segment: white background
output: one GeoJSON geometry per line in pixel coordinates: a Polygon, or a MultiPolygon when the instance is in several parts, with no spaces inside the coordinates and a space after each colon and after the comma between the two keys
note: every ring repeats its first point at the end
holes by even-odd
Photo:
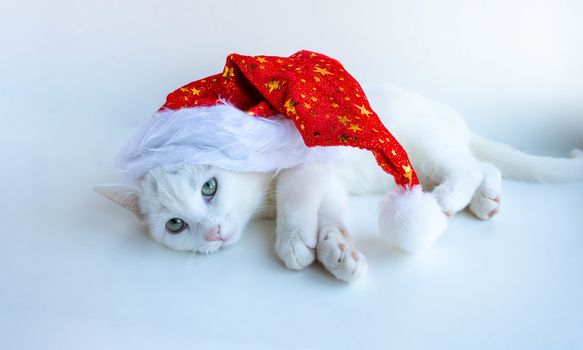
{"type": "Polygon", "coordinates": [[[445,236],[427,253],[411,256],[387,249],[375,234],[375,198],[354,198],[352,228],[357,244],[369,258],[370,274],[354,285],[339,284],[317,266],[300,273],[285,270],[272,251],[273,223],[253,224],[240,244],[209,257],[190,256],[161,248],[148,240],[133,217],[90,192],[93,185],[118,179],[111,158],[133,130],[163,103],[166,93],[185,83],[220,71],[228,53],[288,55],[302,48],[319,51],[339,59],[361,82],[391,82],[451,104],[465,115],[474,131],[538,154],[562,156],[572,147],[583,147],[583,3],[576,1],[315,1],[36,1],[0,2],[0,165],[0,349],[154,348],[236,348],[315,349],[344,348],[499,348],[518,349],[581,348],[583,245],[583,185],[537,185],[506,182],[501,213],[492,222],[480,222],[464,212],[453,220],[445,236]]]}

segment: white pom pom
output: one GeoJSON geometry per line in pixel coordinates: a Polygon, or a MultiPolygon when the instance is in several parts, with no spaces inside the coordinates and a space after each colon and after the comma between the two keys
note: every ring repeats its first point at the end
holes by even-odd
{"type": "Polygon", "coordinates": [[[399,187],[387,194],[380,204],[379,227],[381,235],[392,245],[408,252],[418,252],[428,247],[445,231],[447,224],[447,220],[446,216],[442,211],[434,196],[431,193],[423,192],[419,184],[410,189],[399,187]]]}

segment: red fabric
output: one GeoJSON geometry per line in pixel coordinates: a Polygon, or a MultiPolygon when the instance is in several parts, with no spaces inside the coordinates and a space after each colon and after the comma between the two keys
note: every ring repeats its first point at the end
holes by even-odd
{"type": "Polygon", "coordinates": [[[372,109],[360,85],[343,67],[337,60],[318,53],[307,51],[300,51],[289,57],[229,55],[223,73],[192,82],[176,90],[168,95],[166,102],[161,108],[176,109],[201,106],[212,106],[224,100],[251,115],[265,117],[280,114],[294,121],[307,146],[333,146],[344,145],[362,148],[372,151],[381,167],[388,173],[393,175],[397,184],[405,186],[412,186],[418,184],[418,179],[410,163],[406,152],[385,127],[372,109]]]}

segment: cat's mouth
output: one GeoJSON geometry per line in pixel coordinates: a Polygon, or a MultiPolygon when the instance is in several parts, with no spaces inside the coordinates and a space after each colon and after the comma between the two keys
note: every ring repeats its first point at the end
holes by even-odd
{"type": "Polygon", "coordinates": [[[216,232],[211,239],[205,238],[206,244],[198,248],[197,252],[204,255],[209,254],[215,252],[224,246],[233,243],[235,240],[235,231],[228,231],[228,234],[219,224],[216,232]]]}
{"type": "Polygon", "coordinates": [[[218,225],[215,232],[211,235],[204,237],[205,244],[198,248],[197,252],[204,255],[209,254],[215,252],[221,248],[229,245],[237,241],[237,231],[234,229],[226,229],[220,225],[218,225]]]}

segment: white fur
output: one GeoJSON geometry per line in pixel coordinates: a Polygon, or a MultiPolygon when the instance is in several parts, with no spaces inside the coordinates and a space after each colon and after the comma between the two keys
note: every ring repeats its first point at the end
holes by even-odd
{"type": "MultiPolygon", "coordinates": [[[[329,162],[316,162],[283,168],[278,172],[244,172],[225,170],[231,163],[222,163],[224,168],[190,163],[194,158],[180,164],[152,167],[141,180],[139,190],[130,186],[102,187],[100,193],[139,214],[147,224],[151,235],[155,240],[174,249],[209,253],[236,241],[252,216],[276,216],[277,222],[275,250],[288,268],[299,270],[317,260],[338,279],[352,282],[366,271],[366,259],[352,244],[345,223],[347,194],[386,193],[394,184],[392,178],[380,169],[370,152],[348,148],[333,150],[338,157],[325,157],[329,162]],[[177,235],[169,234],[164,227],[166,220],[177,216],[188,222],[190,228],[177,235]],[[201,186],[211,177],[217,177],[218,191],[210,202],[201,195],[201,186]],[[227,240],[207,242],[204,238],[204,231],[219,225],[227,240]]],[[[372,106],[407,151],[424,189],[432,193],[422,193],[419,189],[397,195],[400,189],[392,190],[382,202],[379,223],[382,235],[391,243],[407,251],[416,251],[432,244],[445,228],[446,218],[467,207],[480,219],[489,219],[499,211],[501,175],[494,165],[502,166],[502,173],[520,179],[543,181],[562,181],[583,179],[583,158],[580,151],[572,151],[573,159],[556,159],[530,156],[471,134],[460,115],[450,108],[401,89],[377,85],[366,90],[372,106]]],[[[248,159],[254,155],[240,153],[231,145],[224,153],[235,159],[248,159]]],[[[196,137],[212,142],[213,134],[207,130],[196,137]]],[[[216,107],[231,117],[232,109],[216,107]]],[[[153,141],[142,133],[141,142],[153,141]]],[[[275,153],[271,156],[284,157],[288,154],[275,153]]],[[[175,161],[171,152],[166,155],[175,161]]],[[[128,171],[135,175],[141,171],[128,171]]]]}
{"type": "Polygon", "coordinates": [[[582,150],[573,149],[569,154],[569,158],[557,158],[529,155],[514,149],[508,146],[491,141],[474,134],[471,137],[471,149],[480,159],[487,159],[501,171],[504,177],[526,181],[555,183],[559,182],[578,181],[583,180],[583,159],[580,155],[582,150]]]}

